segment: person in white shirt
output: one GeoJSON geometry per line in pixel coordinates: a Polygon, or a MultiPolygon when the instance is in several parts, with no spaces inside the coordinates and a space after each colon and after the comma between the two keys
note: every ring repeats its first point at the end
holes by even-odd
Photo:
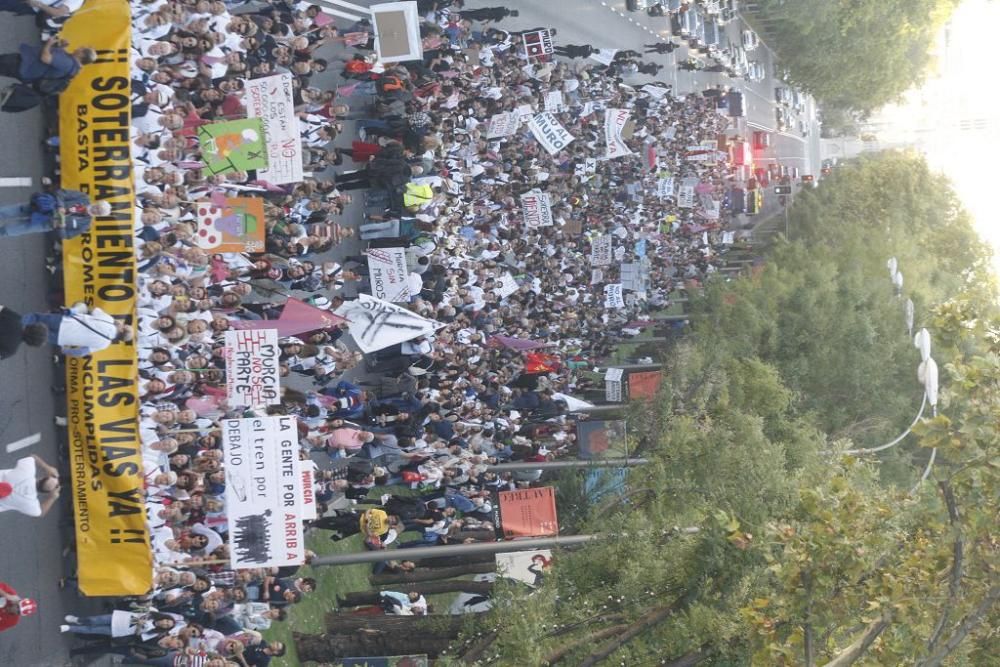
{"type": "Polygon", "coordinates": [[[59,471],[36,455],[32,456],[21,458],[13,469],[0,470],[0,512],[13,510],[32,517],[44,516],[51,508],[60,495],[59,471]],[[39,502],[39,495],[44,496],[43,500],[39,502]]]}

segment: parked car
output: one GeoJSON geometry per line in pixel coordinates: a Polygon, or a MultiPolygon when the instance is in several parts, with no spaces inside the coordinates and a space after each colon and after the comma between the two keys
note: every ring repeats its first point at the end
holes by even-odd
{"type": "Polygon", "coordinates": [[[766,74],[764,66],[760,63],[756,61],[751,61],[748,66],[747,71],[747,79],[751,82],[756,83],[762,81],[766,78],[766,74]]]}
{"type": "Polygon", "coordinates": [[[763,193],[761,189],[757,189],[747,193],[746,212],[747,215],[755,215],[759,213],[763,207],[763,193]]]}
{"type": "Polygon", "coordinates": [[[763,131],[754,131],[752,135],[753,146],[757,149],[766,149],[770,147],[771,141],[770,133],[763,131]]]}
{"type": "Polygon", "coordinates": [[[803,137],[809,136],[809,125],[805,119],[798,119],[798,128],[803,137]]]}
{"type": "Polygon", "coordinates": [[[742,32],[742,44],[744,49],[748,51],[752,51],[759,47],[759,39],[756,33],[752,29],[747,29],[742,32]]]}
{"type": "Polygon", "coordinates": [[[720,38],[723,31],[714,19],[707,19],[704,25],[704,42],[702,46],[702,50],[712,57],[716,56],[719,52],[720,38]]]}
{"type": "Polygon", "coordinates": [[[798,180],[800,175],[800,171],[799,167],[791,167],[789,174],[791,180],[798,180]]]}
{"type": "Polygon", "coordinates": [[[788,89],[780,86],[775,88],[775,101],[779,104],[788,105],[791,101],[791,95],[788,89]]]}
{"type": "Polygon", "coordinates": [[[772,181],[780,179],[781,175],[781,168],[780,164],[776,163],[770,163],[767,167],[768,173],[772,181]]]}

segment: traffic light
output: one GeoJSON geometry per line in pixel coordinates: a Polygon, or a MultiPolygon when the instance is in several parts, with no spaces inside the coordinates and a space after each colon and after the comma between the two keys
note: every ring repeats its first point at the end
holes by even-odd
{"type": "Polygon", "coordinates": [[[793,190],[791,186],[783,185],[785,186],[777,186],[774,188],[775,194],[780,195],[791,195],[793,190]]]}

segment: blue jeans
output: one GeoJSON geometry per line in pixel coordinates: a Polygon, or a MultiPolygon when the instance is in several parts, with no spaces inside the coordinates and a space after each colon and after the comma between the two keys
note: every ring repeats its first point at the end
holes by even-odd
{"type": "Polygon", "coordinates": [[[112,632],[112,614],[99,615],[79,618],[77,623],[69,626],[70,632],[78,634],[84,634],[108,636],[110,637],[112,632]]]}
{"type": "Polygon", "coordinates": [[[52,217],[45,221],[40,220],[32,221],[30,204],[13,204],[0,207],[0,236],[16,236],[34,233],[43,233],[53,230],[52,217]]]}

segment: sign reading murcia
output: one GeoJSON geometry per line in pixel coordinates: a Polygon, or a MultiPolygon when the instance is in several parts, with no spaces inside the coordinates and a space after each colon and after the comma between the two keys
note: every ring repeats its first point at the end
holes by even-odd
{"type": "Polygon", "coordinates": [[[224,355],[226,366],[227,401],[231,407],[248,407],[280,404],[280,380],[278,334],[276,329],[225,331],[225,342],[224,355]]]}

